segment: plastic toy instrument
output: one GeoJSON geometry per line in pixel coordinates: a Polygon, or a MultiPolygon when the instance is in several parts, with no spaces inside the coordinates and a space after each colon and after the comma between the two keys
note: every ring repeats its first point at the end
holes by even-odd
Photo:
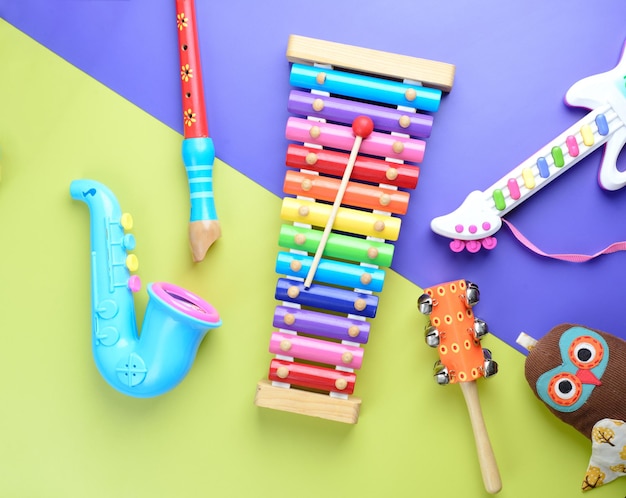
{"type": "Polygon", "coordinates": [[[184,137],[182,145],[182,155],[188,178],[191,207],[189,229],[189,238],[194,262],[202,261],[211,245],[221,236],[221,229],[216,212],[213,188],[213,168],[215,157],[214,144],[209,134],[202,80],[201,63],[197,29],[197,21],[194,0],[176,0],[178,36],[180,60],[180,75],[182,83],[182,99],[184,126],[184,137]]]}
{"type": "Polygon", "coordinates": [[[618,170],[616,163],[618,156],[626,141],[626,59],[623,51],[620,61],[613,70],[585,78],[574,84],[566,93],[565,100],[568,105],[592,109],[588,114],[484,191],[472,191],[460,206],[452,213],[432,219],[431,225],[432,231],[451,239],[450,248],[457,253],[465,249],[471,252],[478,252],[481,246],[491,250],[496,244],[494,234],[501,228],[503,216],[595,150],[606,144],[598,176],[601,187],[608,190],[617,190],[626,185],[626,172],[618,170]]]}
{"type": "Polygon", "coordinates": [[[419,172],[418,163],[422,162],[425,146],[424,138],[430,135],[433,119],[431,115],[420,111],[434,112],[438,109],[442,93],[451,89],[454,73],[453,65],[292,35],[288,41],[287,58],[291,63],[290,83],[294,88],[289,95],[286,138],[292,142],[287,146],[284,188],[279,245],[285,249],[278,253],[275,269],[279,275],[274,296],[279,302],[275,309],[269,351],[275,355],[270,363],[268,379],[258,382],[255,403],[260,406],[348,423],[357,423],[361,400],[353,396],[357,371],[362,365],[364,344],[368,342],[371,319],[375,317],[378,305],[377,293],[383,289],[386,268],[391,265],[394,247],[389,241],[398,240],[401,217],[407,210],[410,190],[416,188],[419,172]]]}
{"type": "Polygon", "coordinates": [[[463,393],[469,413],[476,444],[485,489],[490,493],[498,493],[502,486],[498,468],[483,418],[478,395],[476,380],[482,377],[489,377],[497,373],[497,364],[491,357],[491,351],[481,348],[481,340],[488,331],[486,323],[474,316],[472,308],[479,300],[479,288],[474,284],[461,279],[427,288],[418,300],[418,308],[421,313],[430,316],[430,321],[425,330],[425,338],[427,345],[438,349],[440,359],[434,365],[434,378],[440,385],[458,383],[463,393]]]}
{"type": "Polygon", "coordinates": [[[211,305],[192,293],[175,285],[161,282],[151,283],[147,289],[149,297],[140,336],[138,334],[132,293],[141,290],[141,282],[138,276],[129,273],[138,269],[137,255],[128,252],[135,248],[135,237],[126,231],[132,229],[132,217],[127,213],[121,213],[117,198],[107,187],[96,181],[83,179],[71,182],[70,189],[71,197],[86,203],[90,211],[92,295],[92,347],[97,368],[106,381],[121,393],[140,398],[157,396],[170,390],[180,383],[192,366],[198,347],[209,330],[222,325],[218,313],[211,305]]]}

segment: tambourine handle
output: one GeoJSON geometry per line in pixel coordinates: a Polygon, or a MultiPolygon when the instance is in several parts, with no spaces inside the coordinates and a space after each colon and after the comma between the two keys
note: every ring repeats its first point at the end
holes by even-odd
{"type": "Polygon", "coordinates": [[[477,385],[475,381],[461,382],[459,384],[463,393],[471,422],[484,485],[486,490],[492,494],[498,493],[502,487],[501,479],[498,467],[485,424],[478,395],[477,385]]]}

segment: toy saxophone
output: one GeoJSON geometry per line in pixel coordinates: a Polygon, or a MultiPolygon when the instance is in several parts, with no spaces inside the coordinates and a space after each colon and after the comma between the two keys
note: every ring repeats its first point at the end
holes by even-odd
{"type": "Polygon", "coordinates": [[[616,162],[626,140],[626,60],[623,53],[620,61],[615,68],[607,72],[585,78],[574,84],[567,92],[565,100],[568,105],[592,109],[587,115],[484,191],[474,191],[470,193],[460,207],[446,215],[434,218],[430,225],[435,233],[453,239],[449,246],[455,253],[466,249],[470,252],[478,252],[481,247],[492,249],[497,244],[494,235],[502,225],[502,217],[507,213],[595,150],[606,144],[598,178],[601,187],[608,190],[616,190],[626,186],[626,172],[618,170],[616,162]]]}
{"type": "Polygon", "coordinates": [[[159,282],[148,284],[149,301],[146,308],[141,335],[138,337],[132,293],[141,290],[140,278],[129,273],[138,269],[137,255],[127,253],[135,248],[134,235],[124,232],[132,228],[132,217],[127,213],[122,214],[117,200],[111,190],[96,181],[83,179],[72,182],[70,188],[71,197],[86,203],[90,211],[92,294],[92,314],[93,318],[92,345],[95,362],[100,373],[111,386],[126,395],[142,398],[152,397],[165,393],[179,384],[190,369],[199,346],[208,331],[221,325],[220,317],[212,306],[194,294],[173,284],[159,282]]]}

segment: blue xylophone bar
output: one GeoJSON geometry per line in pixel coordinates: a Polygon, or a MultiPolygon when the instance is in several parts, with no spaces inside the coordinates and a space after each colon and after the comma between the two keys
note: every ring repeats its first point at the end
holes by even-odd
{"type": "Polygon", "coordinates": [[[371,294],[355,292],[344,289],[315,284],[306,290],[303,282],[283,278],[279,278],[276,286],[275,299],[280,301],[296,303],[305,306],[343,313],[373,318],[376,314],[378,303],[378,297],[371,294]]]}
{"type": "MultiPolygon", "coordinates": [[[[315,272],[315,281],[323,283],[351,288],[356,288],[373,292],[382,292],[385,274],[383,270],[329,259],[322,258],[315,272]]],[[[314,257],[279,251],[276,263],[276,273],[296,277],[306,278],[314,257]]]]}
{"type": "Polygon", "coordinates": [[[314,90],[319,90],[339,95],[397,106],[406,106],[429,112],[434,112],[438,110],[442,94],[441,90],[403,83],[370,76],[359,75],[335,70],[297,64],[293,64],[291,69],[290,82],[292,86],[314,90]]]}

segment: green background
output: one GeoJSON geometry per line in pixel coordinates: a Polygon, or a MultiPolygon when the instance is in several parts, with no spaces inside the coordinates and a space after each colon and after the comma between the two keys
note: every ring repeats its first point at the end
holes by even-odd
{"type": "MultiPolygon", "coordinates": [[[[423,343],[424,320],[414,305],[422,290],[390,270],[354,394],[363,399],[359,423],[351,425],[255,407],[253,401],[257,381],[266,377],[271,355],[267,352],[272,324],[280,199],[220,161],[215,168],[215,189],[223,236],[200,264],[192,264],[187,242],[188,190],[180,153],[181,136],[0,19],[0,136],[2,179],[0,186],[0,375],[0,497],[165,497],[195,496],[236,497],[285,495],[302,497],[379,496],[407,497],[424,496],[485,496],[465,404],[459,386],[439,387],[430,377],[437,354],[423,343]],[[133,214],[142,282],[163,281],[175,283],[204,297],[219,310],[224,325],[208,333],[188,378],[173,391],[155,399],[133,399],[117,393],[97,374],[91,352],[89,213],[87,207],[69,197],[69,183],[78,178],[95,178],[115,191],[123,210],[133,214]]],[[[499,375],[479,382],[481,403],[503,482],[502,497],[543,496],[576,497],[589,459],[590,442],[551,415],[532,394],[523,377],[524,356],[491,335],[484,342],[500,365],[499,375]]],[[[595,498],[624,495],[624,484],[621,480],[591,492],[595,498]]],[[[141,323],[147,297],[143,291],[136,296],[136,311],[141,323]]],[[[284,167],[276,164],[276,175],[284,175],[284,167]]]]}

